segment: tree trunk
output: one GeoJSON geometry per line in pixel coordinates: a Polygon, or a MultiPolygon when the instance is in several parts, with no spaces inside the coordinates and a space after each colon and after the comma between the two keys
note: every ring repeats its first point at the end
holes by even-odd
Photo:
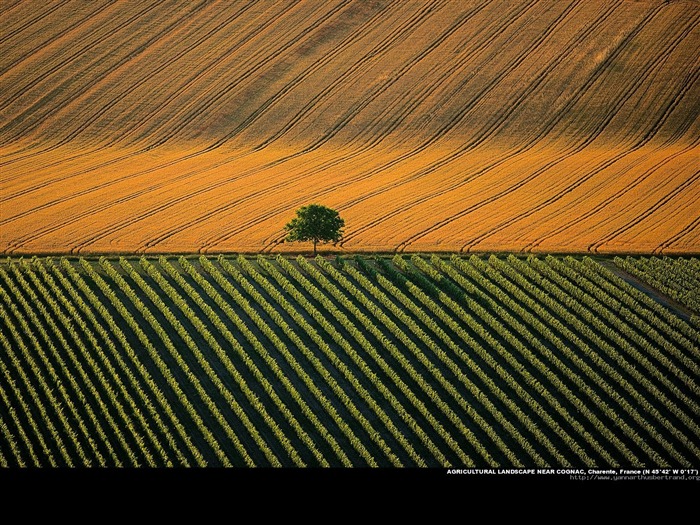
{"type": "Polygon", "coordinates": [[[314,246],[314,257],[316,257],[317,253],[317,239],[315,239],[313,240],[314,246]]]}

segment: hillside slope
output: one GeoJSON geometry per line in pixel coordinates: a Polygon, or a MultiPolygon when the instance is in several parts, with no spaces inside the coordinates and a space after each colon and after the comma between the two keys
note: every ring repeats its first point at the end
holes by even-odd
{"type": "Polygon", "coordinates": [[[249,251],[284,250],[282,228],[298,206],[314,201],[338,208],[347,223],[344,250],[610,252],[700,253],[700,160],[699,151],[700,2],[693,1],[420,1],[360,0],[248,2],[110,1],[64,2],[17,1],[4,3],[0,55],[0,249],[3,253],[249,251]]]}

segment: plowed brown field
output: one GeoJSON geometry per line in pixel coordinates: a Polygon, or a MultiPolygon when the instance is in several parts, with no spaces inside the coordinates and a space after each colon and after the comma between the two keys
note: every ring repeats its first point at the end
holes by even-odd
{"type": "Polygon", "coordinates": [[[696,0],[475,1],[455,0],[106,1],[3,1],[0,40],[0,249],[3,253],[190,252],[297,250],[302,246],[281,245],[284,225],[299,206],[315,201],[338,209],[347,224],[345,240],[336,248],[351,251],[487,251],[700,253],[700,3],[696,0]]]}

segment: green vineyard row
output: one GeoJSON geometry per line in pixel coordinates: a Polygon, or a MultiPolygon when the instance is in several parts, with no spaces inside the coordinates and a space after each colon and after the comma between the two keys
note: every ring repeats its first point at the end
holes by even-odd
{"type": "Polygon", "coordinates": [[[700,462],[700,334],[697,321],[698,260],[644,257],[602,261],[587,257],[445,256],[359,256],[331,259],[256,256],[101,258],[7,258],[0,266],[0,466],[7,467],[555,467],[689,467],[700,462]]]}
{"type": "Polygon", "coordinates": [[[694,310],[695,314],[691,316],[691,321],[696,327],[700,326],[700,319],[697,314],[700,310],[700,259],[696,258],[642,257],[636,258],[628,257],[624,259],[616,256],[615,262],[623,269],[647,282],[673,299],[694,310]]]}

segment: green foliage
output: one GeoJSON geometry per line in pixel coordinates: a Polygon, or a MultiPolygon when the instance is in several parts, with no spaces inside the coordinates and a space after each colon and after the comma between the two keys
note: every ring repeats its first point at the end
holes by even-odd
{"type": "Polygon", "coordinates": [[[291,242],[300,241],[304,242],[308,241],[312,241],[314,245],[314,255],[316,255],[316,247],[318,242],[337,242],[341,240],[343,232],[344,222],[337,211],[318,204],[311,204],[300,208],[296,212],[296,217],[291,220],[285,227],[287,234],[286,241],[291,242]]]}
{"type": "MultiPolygon", "coordinates": [[[[391,258],[283,258],[101,258],[95,261],[42,258],[9,259],[0,266],[0,467],[207,466],[388,466],[595,467],[690,466],[700,458],[700,386],[700,335],[691,324],[588,257],[431,257],[408,255],[391,258]]],[[[645,261],[650,270],[674,262],[692,286],[695,261],[645,261]]]]}

